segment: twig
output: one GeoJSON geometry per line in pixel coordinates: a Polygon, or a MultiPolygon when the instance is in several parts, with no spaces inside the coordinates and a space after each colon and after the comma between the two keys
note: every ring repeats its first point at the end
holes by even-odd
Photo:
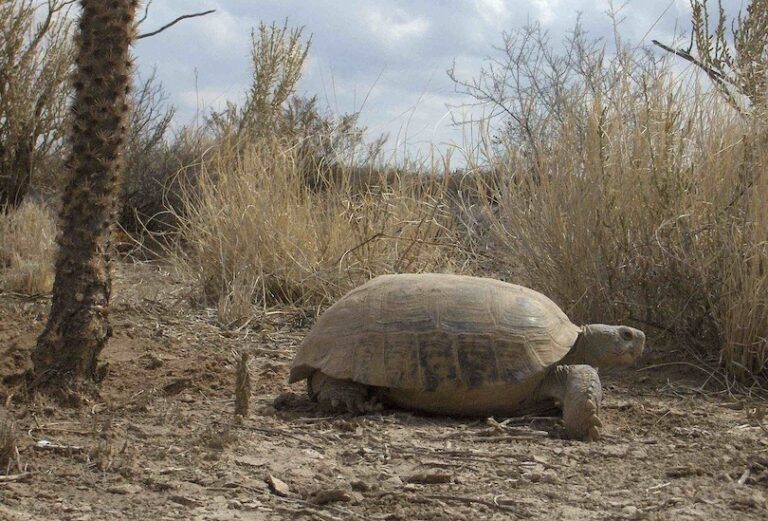
{"type": "Polygon", "coordinates": [[[696,369],[706,374],[711,378],[714,379],[724,386],[728,386],[725,382],[719,378],[714,377],[719,373],[717,371],[709,370],[696,364],[689,362],[684,362],[669,362],[650,365],[646,366],[636,369],[636,372],[641,372],[663,367],[676,366],[682,366],[691,367],[696,369]]]}
{"type": "Polygon", "coordinates": [[[659,490],[667,487],[671,485],[671,482],[665,482],[660,484],[659,484],[646,489],[647,493],[648,492],[659,490]]]}
{"type": "Polygon", "coordinates": [[[361,248],[367,244],[379,238],[384,236],[384,232],[378,232],[373,235],[367,238],[363,241],[355,246],[346,250],[336,261],[335,264],[340,264],[344,259],[347,255],[361,248]]]}
{"type": "Polygon", "coordinates": [[[66,445],[56,444],[51,442],[47,440],[38,440],[32,447],[39,450],[48,450],[59,453],[70,453],[81,452],[85,450],[85,447],[81,446],[71,445],[66,445]]]}
{"type": "Polygon", "coordinates": [[[478,504],[486,506],[490,508],[504,511],[511,512],[518,517],[522,517],[524,513],[521,513],[519,509],[504,505],[494,501],[483,500],[483,499],[464,496],[444,495],[424,495],[420,497],[442,501],[457,502],[465,504],[478,504]]]}
{"type": "Polygon", "coordinates": [[[739,479],[737,480],[738,485],[743,486],[749,478],[751,473],[749,468],[747,468],[743,473],[739,479]]]}
{"type": "Polygon", "coordinates": [[[20,481],[28,479],[32,476],[32,472],[21,472],[23,473],[8,475],[0,475],[0,483],[15,481],[20,481]]]}
{"type": "Polygon", "coordinates": [[[731,93],[727,88],[727,85],[736,86],[733,80],[732,80],[722,73],[698,60],[686,50],[682,49],[675,49],[656,40],[652,40],[653,44],[672,54],[680,57],[700,68],[718,85],[719,85],[728,98],[728,102],[741,114],[745,114],[743,110],[731,93]]]}
{"type": "Polygon", "coordinates": [[[286,431],[275,429],[256,427],[244,425],[239,425],[228,422],[227,426],[235,428],[239,428],[269,434],[291,438],[306,444],[319,451],[324,450],[324,447],[313,443],[299,436],[293,434],[286,431]]]}
{"type": "Polygon", "coordinates": [[[137,26],[143,23],[147,19],[150,7],[152,3],[152,0],[148,0],[145,6],[143,16],[136,23],[137,26]]]}
{"type": "Polygon", "coordinates": [[[675,49],[656,40],[652,40],[652,43],[657,46],[670,53],[680,57],[692,63],[703,70],[714,80],[720,82],[727,82],[731,83],[730,80],[718,71],[704,64],[691,55],[687,50],[681,49],[675,49]]]}
{"type": "Polygon", "coordinates": [[[326,514],[318,510],[314,509],[305,506],[298,509],[293,509],[285,507],[278,507],[277,510],[283,512],[290,513],[292,517],[300,516],[305,515],[319,519],[325,521],[341,521],[342,518],[337,517],[326,514]]]}
{"type": "Polygon", "coordinates": [[[207,11],[185,15],[179,17],[158,29],[154,31],[147,33],[141,34],[135,38],[137,40],[153,36],[158,34],[162,32],[176,24],[181,21],[185,19],[204,16],[212,13],[217,10],[213,9],[207,11]]]}
{"type": "Polygon", "coordinates": [[[366,518],[347,509],[328,504],[320,506],[311,504],[307,501],[303,499],[287,497],[275,496],[273,498],[282,502],[296,505],[300,507],[300,510],[291,511],[296,514],[300,513],[305,510],[309,513],[323,519],[330,519],[335,520],[340,519],[322,512],[317,508],[321,508],[340,513],[348,517],[365,520],[366,518]]]}

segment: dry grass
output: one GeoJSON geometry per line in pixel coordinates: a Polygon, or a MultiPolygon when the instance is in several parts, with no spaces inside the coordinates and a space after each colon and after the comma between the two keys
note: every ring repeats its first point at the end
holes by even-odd
{"type": "Polygon", "coordinates": [[[53,215],[49,208],[42,203],[26,202],[16,209],[4,214],[0,213],[0,289],[7,291],[26,294],[49,293],[52,288],[54,276],[53,264],[55,251],[56,223],[53,215]]]}
{"type": "Polygon", "coordinates": [[[309,188],[294,149],[281,146],[279,140],[265,140],[247,150],[243,155],[222,153],[208,163],[197,187],[185,194],[185,216],[180,216],[180,246],[173,255],[176,266],[195,282],[205,300],[217,305],[221,322],[234,325],[251,315],[255,304],[267,305],[281,303],[301,305],[328,303],[353,287],[378,274],[405,271],[450,271],[463,269],[455,247],[452,218],[438,194],[421,199],[413,186],[382,185],[359,190],[351,188],[349,183],[328,183],[326,190],[316,191],[309,188]]]}
{"type": "Polygon", "coordinates": [[[11,464],[15,462],[15,458],[18,440],[15,425],[4,413],[0,412],[0,473],[7,474],[11,464]]]}
{"type": "Polygon", "coordinates": [[[718,311],[722,326],[723,340],[723,356],[729,367],[739,376],[748,377],[768,372],[768,203],[768,151],[767,147],[768,135],[764,126],[757,128],[752,138],[755,142],[748,145],[752,149],[747,156],[746,168],[738,172],[743,174],[735,186],[743,188],[744,192],[735,217],[725,221],[725,251],[722,272],[722,301],[718,311]]]}
{"type": "Polygon", "coordinates": [[[621,54],[612,62],[595,66],[592,52],[579,53],[577,48],[572,55],[582,60],[562,83],[519,92],[521,107],[539,107],[537,112],[520,114],[526,128],[512,129],[501,162],[503,183],[493,221],[496,262],[518,275],[521,281],[553,297],[578,322],[634,322],[650,332],[653,339],[672,335],[677,342],[696,348],[696,354],[715,363],[724,361],[730,372],[748,380],[768,372],[768,212],[765,201],[768,190],[768,133],[760,118],[743,118],[716,92],[703,90],[694,78],[678,76],[668,67],[638,55],[621,54]]]}
{"type": "Polygon", "coordinates": [[[493,197],[477,193],[465,197],[466,205],[457,212],[448,195],[449,183],[421,181],[414,175],[387,168],[385,175],[362,176],[359,168],[336,169],[321,191],[308,186],[300,152],[277,139],[263,139],[238,153],[217,150],[206,161],[199,185],[185,193],[178,245],[172,256],[175,264],[198,288],[203,301],[217,307],[221,324],[238,327],[250,320],[255,305],[326,305],[371,277],[382,273],[432,271],[481,273],[474,251],[492,258],[493,273],[528,285],[553,297],[578,322],[633,322],[649,332],[654,346],[673,341],[694,348],[695,355],[713,363],[724,362],[731,372],[749,381],[768,370],[768,210],[763,202],[768,191],[766,132],[757,120],[744,119],[715,93],[700,89],[692,79],[680,79],[660,65],[620,62],[599,88],[570,88],[558,107],[558,123],[539,130],[529,148],[510,146],[494,160],[493,197]]]}

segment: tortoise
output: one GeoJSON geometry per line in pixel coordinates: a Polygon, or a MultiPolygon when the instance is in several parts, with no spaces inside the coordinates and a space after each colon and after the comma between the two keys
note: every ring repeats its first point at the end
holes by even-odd
{"type": "Polygon", "coordinates": [[[289,384],[306,379],[309,397],[334,410],[358,413],[380,410],[383,404],[425,412],[458,416],[511,416],[561,408],[566,436],[577,439],[598,440],[602,391],[597,369],[629,365],[641,355],[646,338],[642,331],[626,326],[593,324],[577,327],[551,299],[533,289],[488,278],[428,273],[379,276],[349,292],[321,315],[301,344],[291,367],[289,384]]]}

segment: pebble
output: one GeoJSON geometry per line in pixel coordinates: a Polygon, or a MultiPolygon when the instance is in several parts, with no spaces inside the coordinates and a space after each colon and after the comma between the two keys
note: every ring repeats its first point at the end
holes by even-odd
{"type": "Polygon", "coordinates": [[[281,497],[287,497],[290,493],[290,489],[288,485],[284,482],[278,478],[270,474],[265,480],[274,494],[281,497]]]}

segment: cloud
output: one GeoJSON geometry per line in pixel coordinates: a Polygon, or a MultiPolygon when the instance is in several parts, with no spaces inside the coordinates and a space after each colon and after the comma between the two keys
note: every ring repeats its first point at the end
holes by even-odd
{"type": "Polygon", "coordinates": [[[366,24],[371,33],[391,46],[402,47],[407,45],[415,39],[424,36],[430,26],[429,21],[422,17],[413,17],[403,10],[399,9],[395,9],[390,13],[377,9],[369,11],[365,17],[366,24]]]}
{"type": "MultiPolygon", "coordinates": [[[[161,34],[138,42],[135,52],[143,72],[155,67],[173,102],[179,105],[179,121],[194,116],[199,99],[219,106],[226,99],[238,102],[247,88],[250,77],[250,30],[261,22],[282,24],[286,18],[291,26],[305,26],[306,35],[312,34],[312,46],[299,89],[300,94],[319,95],[334,111],[347,112],[358,110],[367,96],[360,122],[377,132],[404,135],[403,128],[420,143],[412,148],[427,150],[426,141],[441,143],[462,140],[462,131],[447,124],[453,106],[470,101],[457,94],[445,72],[455,61],[463,79],[477,75],[485,60],[501,42],[501,31],[512,31],[530,21],[538,21],[549,31],[554,45],[571,30],[580,12],[582,24],[591,36],[612,40],[613,26],[605,13],[609,6],[609,0],[434,0],[419,2],[408,0],[259,0],[166,0],[154,3],[142,31],[152,30],[182,14],[217,8],[216,14],[184,21],[161,34]]],[[[632,0],[619,11],[619,33],[625,41],[648,46],[652,37],[669,42],[678,31],[689,28],[689,8],[687,0],[632,0]]],[[[723,0],[728,13],[734,13],[741,6],[741,0],[723,0]]]]}
{"type": "Polygon", "coordinates": [[[503,0],[475,0],[475,11],[485,24],[494,27],[498,27],[502,26],[508,22],[511,15],[511,12],[508,3],[503,0]]]}

